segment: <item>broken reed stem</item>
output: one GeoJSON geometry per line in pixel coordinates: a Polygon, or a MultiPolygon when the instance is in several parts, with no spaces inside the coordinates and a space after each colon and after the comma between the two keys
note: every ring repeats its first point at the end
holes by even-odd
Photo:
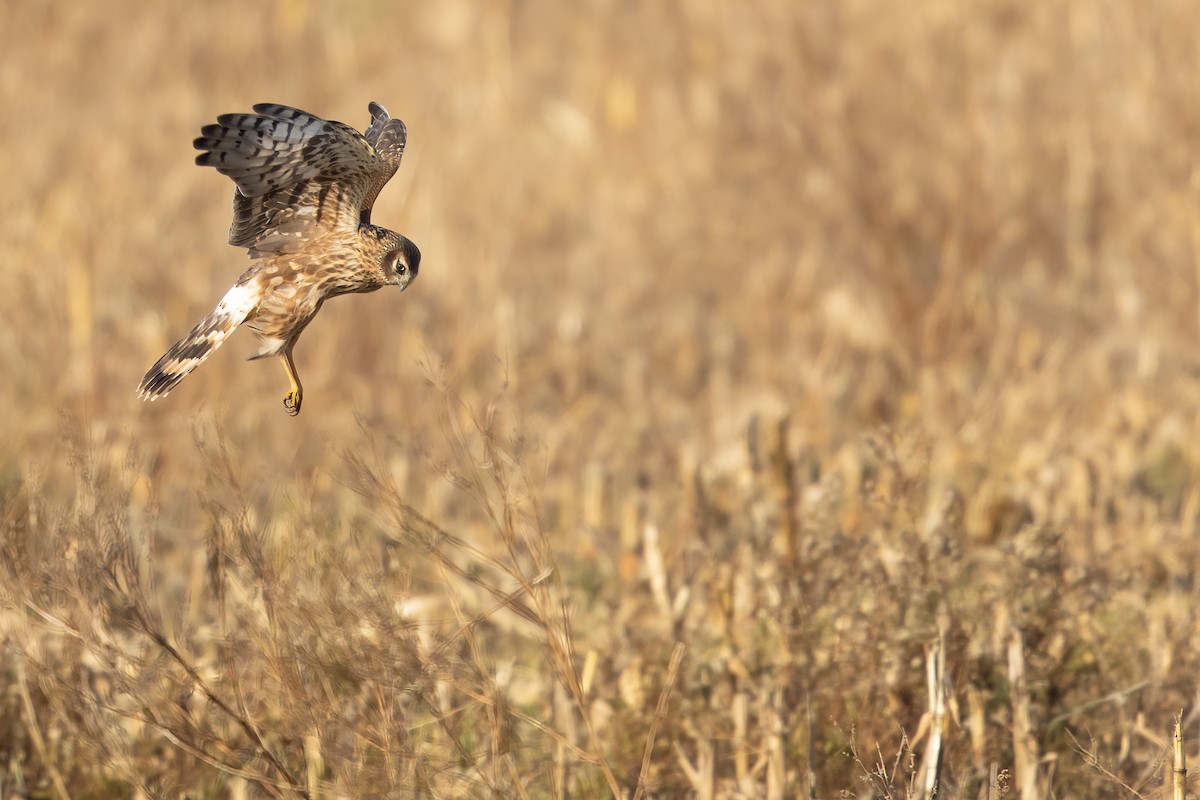
{"type": "Polygon", "coordinates": [[[1038,757],[1036,741],[1033,736],[1030,709],[1030,703],[1024,670],[1023,643],[1020,633],[1014,629],[1009,640],[1008,651],[1009,678],[1012,697],[1014,764],[1019,795],[1022,800],[1038,800],[1037,771],[1038,757]]]}
{"type": "Polygon", "coordinates": [[[749,727],[749,706],[747,693],[738,688],[732,699],[731,712],[733,724],[733,733],[731,743],[734,753],[734,760],[735,772],[738,787],[745,793],[752,794],[751,790],[754,785],[750,773],[750,756],[747,736],[749,727]]]}
{"type": "Polygon", "coordinates": [[[927,655],[927,680],[931,725],[929,744],[922,764],[924,796],[927,800],[934,800],[938,797],[940,785],[940,772],[942,764],[942,744],[945,716],[945,673],[944,630],[932,645],[927,655]]]}
{"type": "Polygon", "coordinates": [[[674,647],[668,668],[666,679],[657,703],[655,713],[648,732],[641,767],[639,773],[637,787],[633,796],[633,800],[640,800],[645,794],[654,742],[661,721],[666,718],[669,699],[677,679],[679,670],[685,650],[683,642],[677,642],[674,647]]]}
{"type": "Polygon", "coordinates": [[[1173,738],[1174,742],[1173,795],[1173,800],[1185,800],[1187,771],[1182,729],[1182,710],[1176,715],[1173,738]]]}

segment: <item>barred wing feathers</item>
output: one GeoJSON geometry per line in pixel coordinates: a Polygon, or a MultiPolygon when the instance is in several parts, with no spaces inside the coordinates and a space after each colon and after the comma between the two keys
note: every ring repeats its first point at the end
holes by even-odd
{"type": "Polygon", "coordinates": [[[360,222],[364,224],[370,223],[370,213],[374,202],[384,185],[398,169],[406,146],[407,134],[405,123],[398,119],[392,119],[386,109],[379,103],[371,102],[368,107],[372,117],[371,122],[364,134],[365,139],[375,150],[387,166],[387,171],[372,186],[368,193],[363,207],[360,222]]]}
{"type": "Polygon", "coordinates": [[[361,222],[369,218],[371,204],[400,163],[396,151],[397,134],[403,140],[403,122],[385,119],[375,132],[368,128],[375,142],[388,149],[385,158],[365,136],[342,122],[328,121],[295,108],[274,104],[257,104],[252,114],[222,114],[215,124],[204,126],[193,146],[202,151],[196,160],[198,165],[211,166],[235,181],[234,216],[229,243],[250,248],[253,254],[299,249],[315,228],[355,231],[361,222]]]}

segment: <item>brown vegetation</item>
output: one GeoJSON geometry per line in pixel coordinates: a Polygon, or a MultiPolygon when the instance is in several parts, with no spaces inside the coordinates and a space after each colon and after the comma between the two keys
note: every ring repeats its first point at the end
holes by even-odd
{"type": "Polygon", "coordinates": [[[0,250],[7,278],[0,338],[0,797],[502,796],[907,797],[938,787],[941,797],[1167,795],[1176,712],[1194,764],[1200,661],[1200,376],[1198,31],[1194,4],[1183,0],[656,3],[309,3],[7,3],[0,7],[0,250]],[[240,333],[167,399],[145,406],[133,394],[143,370],[215,303],[245,262],[225,244],[231,183],[192,164],[191,136],[217,114],[270,100],[364,126],[372,98],[409,123],[407,163],[377,203],[375,220],[416,240],[425,258],[413,289],[332,301],[296,350],[307,398],[298,420],[283,414],[284,377],[276,365],[241,361],[249,341],[240,333]]]}

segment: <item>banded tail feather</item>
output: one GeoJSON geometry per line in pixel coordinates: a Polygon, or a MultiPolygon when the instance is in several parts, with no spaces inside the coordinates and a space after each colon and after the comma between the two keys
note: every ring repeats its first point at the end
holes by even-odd
{"type": "Polygon", "coordinates": [[[258,305],[260,294],[251,282],[237,284],[229,290],[212,312],[193,328],[189,334],[174,344],[151,368],[143,378],[138,388],[138,395],[144,400],[152,401],[169,393],[220,346],[222,342],[250,316],[258,305]]]}

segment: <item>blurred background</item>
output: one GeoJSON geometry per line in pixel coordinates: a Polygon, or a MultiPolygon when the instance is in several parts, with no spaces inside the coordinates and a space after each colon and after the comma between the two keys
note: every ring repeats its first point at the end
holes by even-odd
{"type": "Polygon", "coordinates": [[[1200,27],[1185,0],[816,2],[309,2],[6,3],[0,11],[0,265],[8,285],[0,295],[0,490],[10,575],[0,601],[11,729],[0,737],[9,764],[3,796],[39,782],[79,794],[228,796],[264,788],[188,754],[164,757],[166,720],[112,723],[117,700],[78,690],[80,669],[106,674],[133,709],[196,679],[145,652],[157,643],[130,610],[146,605],[220,693],[269,694],[268,665],[228,687],[227,649],[288,650],[268,598],[292,595],[295,619],[335,619],[329,584],[371,583],[377,608],[435,636],[478,614],[478,646],[456,658],[512,677],[481,684],[442,674],[466,707],[491,709],[490,745],[450,731],[449,695],[432,690],[428,742],[392,773],[339,746],[337,730],[363,730],[342,710],[318,723],[247,701],[313,795],[388,781],[393,791],[587,796],[647,780],[665,796],[749,796],[805,790],[885,794],[913,778],[873,772],[875,755],[919,754],[927,736],[924,658],[940,635],[952,680],[945,790],[974,797],[993,772],[1025,763],[1044,791],[1158,790],[1170,719],[1193,707],[1200,627],[1196,566],[1200,198],[1200,27]],[[232,182],[193,164],[192,138],[219,114],[277,101],[364,129],[372,99],[408,124],[406,161],[377,201],[372,221],[408,235],[424,253],[414,286],[330,302],[295,351],[307,395],[299,418],[284,415],[285,376],[274,362],[247,363],[254,337],[240,332],[166,399],[143,405],[134,390],[144,371],[215,304],[248,263],[227,241],[232,182]],[[397,525],[379,491],[462,540],[451,560],[472,576],[472,551],[503,565],[552,563],[579,687],[546,664],[547,618],[525,630],[479,584],[393,545],[397,525]],[[1016,744],[1010,642],[1024,642],[1034,757],[1016,744]],[[141,588],[80,567],[133,562],[141,588]],[[464,775],[451,787],[420,771],[453,762],[464,775]],[[666,669],[676,641],[687,651],[673,684],[666,669]],[[537,546],[510,548],[516,519],[537,546]],[[664,685],[670,709],[647,739],[664,685]]]}

